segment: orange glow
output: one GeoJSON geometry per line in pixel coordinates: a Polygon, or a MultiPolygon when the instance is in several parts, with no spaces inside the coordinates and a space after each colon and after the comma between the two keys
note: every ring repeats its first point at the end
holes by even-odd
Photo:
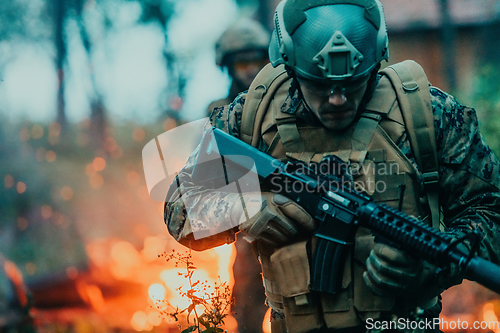
{"type": "Polygon", "coordinates": [[[106,166],[106,162],[104,158],[100,157],[96,157],[93,161],[92,163],[93,167],[96,171],[100,171],[104,170],[106,166]]]}
{"type": "Polygon", "coordinates": [[[52,216],[53,212],[52,207],[51,207],[47,205],[43,205],[41,208],[41,214],[44,219],[48,219],[52,216]]]}
{"type": "Polygon", "coordinates": [[[25,127],[24,127],[20,130],[19,135],[19,137],[21,142],[25,142],[29,140],[31,136],[29,130],[25,127]]]}
{"type": "Polygon", "coordinates": [[[95,189],[97,189],[101,188],[104,183],[104,180],[102,176],[98,174],[96,174],[90,177],[90,186],[95,189]]]}
{"type": "MultiPolygon", "coordinates": [[[[96,240],[86,245],[86,251],[97,275],[114,279],[131,282],[143,286],[141,294],[142,301],[134,301],[123,300],[123,308],[128,310],[126,325],[135,331],[146,331],[165,326],[171,329],[179,324],[186,325],[185,313],[179,316],[180,322],[175,322],[173,318],[165,314],[173,310],[167,303],[175,308],[184,309],[188,308],[191,303],[187,297],[181,297],[176,289],[181,287],[184,292],[189,290],[189,280],[178,273],[185,273],[185,268],[181,265],[174,267],[175,261],[165,262],[163,258],[158,258],[159,254],[172,250],[172,245],[177,252],[184,251],[169,243],[169,239],[163,235],[149,237],[147,233],[141,236],[145,240],[141,249],[131,243],[117,239],[106,239],[96,240]]],[[[209,287],[202,292],[210,292],[215,283],[223,282],[232,287],[233,283],[233,276],[231,270],[235,255],[234,245],[228,245],[194,254],[192,260],[196,268],[193,273],[192,282],[199,281],[209,287]]],[[[100,284],[88,281],[86,271],[79,272],[76,267],[71,267],[66,270],[66,274],[75,281],[80,297],[97,312],[105,315],[113,305],[115,301],[107,298],[100,284]]],[[[237,332],[237,321],[230,315],[224,319],[224,328],[230,332],[237,332]]],[[[196,307],[198,315],[204,312],[205,308],[201,305],[196,307]]],[[[190,323],[192,323],[194,313],[191,313],[190,323]]]]}
{"type": "Polygon", "coordinates": [[[152,325],[148,322],[148,318],[147,314],[143,311],[136,311],[132,317],[131,322],[132,328],[137,331],[148,330],[152,329],[152,325]]]}
{"type": "Polygon", "coordinates": [[[158,259],[158,254],[163,252],[165,248],[166,242],[162,240],[158,237],[146,237],[144,241],[144,247],[142,253],[142,254],[144,258],[147,262],[152,262],[158,259]]]}
{"type": "Polygon", "coordinates": [[[89,257],[93,264],[99,267],[103,267],[107,265],[108,261],[107,260],[107,253],[105,244],[101,242],[97,243],[93,243],[86,245],[86,251],[89,256],[89,257]]]}
{"type": "Polygon", "coordinates": [[[26,229],[27,229],[28,225],[28,221],[27,219],[23,217],[19,217],[17,221],[18,223],[18,228],[22,231],[26,229]]]}
{"type": "Polygon", "coordinates": [[[117,148],[113,150],[110,154],[111,158],[115,159],[119,159],[123,154],[123,150],[118,145],[117,148]]]}
{"type": "Polygon", "coordinates": [[[102,296],[101,288],[100,290],[99,287],[94,284],[90,284],[85,286],[85,293],[87,294],[89,302],[92,307],[98,311],[102,310],[104,307],[104,299],[102,296]]]}
{"type": "Polygon", "coordinates": [[[92,163],[90,163],[86,165],[85,170],[85,171],[88,176],[92,176],[96,174],[97,172],[94,168],[92,163]]]}
{"type": "Polygon", "coordinates": [[[157,211],[159,215],[159,216],[163,218],[164,217],[164,213],[165,205],[162,201],[161,203],[159,203],[157,207],[159,207],[156,209],[158,209],[157,211]]]}
{"type": "Polygon", "coordinates": [[[135,185],[139,183],[140,177],[139,173],[135,171],[128,171],[126,175],[127,182],[132,185],[135,185]]]}
{"type": "Polygon", "coordinates": [[[234,276],[232,270],[233,265],[236,257],[236,252],[234,243],[232,244],[226,244],[213,249],[214,252],[219,256],[218,275],[222,281],[227,281],[229,287],[232,289],[234,284],[234,276]]]}
{"type": "Polygon", "coordinates": [[[271,308],[268,308],[268,309],[265,315],[263,320],[262,327],[263,333],[271,333],[271,325],[270,320],[271,312],[271,308]]]}
{"type": "Polygon", "coordinates": [[[140,263],[140,255],[132,244],[124,241],[118,241],[112,246],[111,251],[111,257],[115,263],[111,267],[111,272],[115,278],[120,279],[125,279],[131,277],[136,269],[140,263]]]}
{"type": "Polygon", "coordinates": [[[14,186],[15,182],[14,178],[10,175],[6,175],[4,178],[4,185],[6,189],[10,188],[14,186]]]}
{"type": "Polygon", "coordinates": [[[144,140],[146,134],[144,130],[145,129],[140,128],[136,128],[133,130],[132,137],[134,141],[136,141],[140,142],[144,140]]]}
{"type": "Polygon", "coordinates": [[[164,300],[166,295],[166,291],[165,287],[162,284],[156,283],[149,287],[148,292],[150,299],[154,301],[159,301],[164,300]]]}
{"type": "Polygon", "coordinates": [[[176,127],[177,125],[176,120],[172,118],[168,118],[164,120],[163,125],[163,129],[167,131],[176,127]]]}
{"type": "Polygon", "coordinates": [[[483,320],[488,323],[488,329],[492,330],[495,333],[500,333],[500,326],[498,318],[494,310],[494,304],[492,303],[486,303],[483,307],[483,320]]]}
{"type": "Polygon", "coordinates": [[[69,278],[73,280],[77,278],[78,276],[78,269],[76,267],[72,266],[71,266],[66,269],[66,273],[69,278]]]}
{"type": "Polygon", "coordinates": [[[33,139],[40,139],[43,135],[44,131],[42,126],[37,124],[34,124],[31,130],[31,135],[33,139]]]}
{"type": "Polygon", "coordinates": [[[155,326],[159,326],[161,324],[162,320],[161,314],[157,311],[152,311],[147,314],[148,321],[151,325],[155,326]]]}
{"type": "Polygon", "coordinates": [[[57,122],[52,122],[49,126],[49,136],[53,136],[55,137],[60,135],[61,131],[61,125],[57,122]]]}
{"type": "Polygon", "coordinates": [[[42,147],[41,147],[37,149],[36,154],[36,160],[39,162],[43,162],[45,159],[46,149],[42,147]]]}
{"type": "Polygon", "coordinates": [[[53,151],[47,151],[45,155],[46,160],[50,163],[55,161],[57,157],[56,153],[53,151]]]}
{"type": "Polygon", "coordinates": [[[21,305],[26,306],[28,302],[28,299],[26,295],[23,291],[22,288],[23,283],[23,278],[21,273],[15,265],[15,264],[9,261],[5,261],[4,263],[4,267],[3,267],[7,276],[14,282],[14,288],[16,289],[16,293],[21,305]]]}
{"type": "Polygon", "coordinates": [[[67,186],[63,186],[60,191],[61,197],[62,197],[64,201],[69,201],[73,196],[73,192],[72,188],[71,188],[67,186]]]}
{"type": "Polygon", "coordinates": [[[16,186],[16,188],[17,192],[21,194],[25,192],[27,188],[26,184],[23,182],[19,181],[16,186]]]}
{"type": "Polygon", "coordinates": [[[105,141],[104,146],[106,150],[106,151],[111,152],[115,151],[117,148],[118,147],[116,141],[113,137],[107,137],[105,141]]]}
{"type": "Polygon", "coordinates": [[[229,315],[223,319],[225,324],[224,323],[225,330],[229,332],[233,332],[237,330],[238,325],[236,320],[233,316],[229,315]]]}

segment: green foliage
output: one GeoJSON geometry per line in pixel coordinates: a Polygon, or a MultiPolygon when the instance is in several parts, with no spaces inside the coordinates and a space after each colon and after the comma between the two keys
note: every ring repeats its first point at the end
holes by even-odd
{"type": "Polygon", "coordinates": [[[486,63],[480,67],[473,82],[470,94],[471,105],[477,110],[481,131],[490,147],[495,153],[498,158],[500,155],[500,81],[500,65],[492,63],[486,63]]]}
{"type": "Polygon", "coordinates": [[[157,307],[163,315],[171,317],[178,321],[181,314],[185,314],[188,326],[192,315],[193,319],[193,324],[182,331],[182,333],[187,333],[196,331],[200,333],[219,333],[223,332],[224,318],[227,317],[229,309],[233,301],[230,289],[226,282],[221,282],[219,276],[219,283],[216,282],[212,288],[207,281],[193,281],[193,274],[196,269],[192,260],[192,256],[190,250],[182,254],[174,250],[169,254],[165,253],[161,255],[166,261],[175,260],[175,268],[180,265],[184,267],[185,271],[177,273],[188,281],[189,290],[184,291],[182,286],[176,288],[180,295],[188,299],[191,304],[186,308],[181,310],[177,307],[173,307],[167,300],[161,300],[157,302],[157,307]],[[198,314],[196,307],[199,305],[202,306],[204,310],[202,314],[198,314]]]}

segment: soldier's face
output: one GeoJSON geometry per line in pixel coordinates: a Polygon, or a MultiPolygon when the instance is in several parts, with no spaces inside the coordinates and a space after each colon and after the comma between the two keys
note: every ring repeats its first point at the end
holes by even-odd
{"type": "Polygon", "coordinates": [[[240,83],[244,89],[248,88],[257,74],[269,61],[266,54],[264,54],[260,51],[243,51],[238,53],[234,56],[232,65],[233,69],[232,71],[233,79],[240,83]]]}
{"type": "Polygon", "coordinates": [[[336,84],[326,84],[300,78],[298,79],[304,99],[311,110],[325,127],[330,130],[343,130],[349,127],[355,119],[357,111],[367,87],[369,77],[367,76],[346,85],[336,84]]]}

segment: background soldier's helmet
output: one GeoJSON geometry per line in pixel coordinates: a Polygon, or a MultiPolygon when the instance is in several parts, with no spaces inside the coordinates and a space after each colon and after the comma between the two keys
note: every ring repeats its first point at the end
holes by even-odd
{"type": "Polygon", "coordinates": [[[243,18],[228,27],[216,43],[216,64],[222,67],[228,65],[227,61],[230,56],[238,52],[256,50],[260,50],[267,52],[269,45],[270,36],[267,30],[259,23],[250,19],[243,18]]]}
{"type": "Polygon", "coordinates": [[[388,60],[388,37],[382,5],[379,0],[282,0],[276,10],[274,21],[275,27],[269,49],[270,60],[273,66],[284,64],[293,70],[298,76],[314,80],[353,80],[364,76],[371,72],[382,60],[388,60]]]}

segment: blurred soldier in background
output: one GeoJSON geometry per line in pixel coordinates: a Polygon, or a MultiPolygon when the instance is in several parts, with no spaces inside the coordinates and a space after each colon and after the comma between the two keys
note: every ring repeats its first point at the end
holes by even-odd
{"type": "MultiPolygon", "coordinates": [[[[241,19],[229,26],[216,43],[216,63],[222,70],[227,69],[228,73],[232,80],[231,86],[227,97],[213,102],[208,106],[207,115],[208,117],[214,108],[230,104],[240,92],[247,90],[257,73],[269,62],[268,53],[270,34],[260,23],[249,19],[241,19]]],[[[239,332],[261,332],[263,320],[266,310],[264,289],[262,283],[260,264],[256,261],[250,245],[241,238],[236,243],[237,256],[233,268],[235,282],[233,292],[235,303],[231,310],[238,323],[239,332]]]]}
{"type": "Polygon", "coordinates": [[[254,78],[261,68],[269,62],[268,55],[268,51],[270,35],[266,29],[258,22],[248,19],[240,19],[226,29],[217,42],[216,47],[216,63],[222,70],[227,69],[229,76],[231,77],[232,83],[227,97],[213,102],[208,106],[208,114],[209,116],[213,108],[230,104],[240,92],[247,90],[254,78]]]}
{"type": "Polygon", "coordinates": [[[30,297],[24,284],[21,273],[13,263],[7,260],[0,254],[0,333],[22,333],[35,332],[32,318],[30,314],[30,310],[31,304],[30,297]]]}

